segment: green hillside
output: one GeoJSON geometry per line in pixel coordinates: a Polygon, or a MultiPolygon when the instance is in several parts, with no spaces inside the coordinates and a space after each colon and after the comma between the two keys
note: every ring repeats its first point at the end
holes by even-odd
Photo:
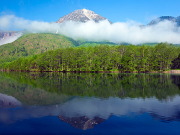
{"type": "Polygon", "coordinates": [[[64,36],[56,34],[47,34],[42,33],[38,34],[26,34],[19,38],[19,39],[12,43],[7,44],[0,46],[0,62],[1,64],[8,61],[9,62],[21,57],[31,56],[34,55],[43,53],[47,51],[56,49],[60,48],[73,47],[76,42],[73,40],[64,36]]]}

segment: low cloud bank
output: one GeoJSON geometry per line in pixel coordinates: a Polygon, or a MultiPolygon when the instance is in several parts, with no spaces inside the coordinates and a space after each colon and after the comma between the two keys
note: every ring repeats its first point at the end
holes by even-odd
{"type": "Polygon", "coordinates": [[[168,21],[161,22],[155,25],[144,26],[140,26],[140,24],[135,22],[119,22],[111,24],[107,21],[103,21],[99,23],[94,23],[96,22],[90,21],[85,23],[75,22],[68,22],[60,24],[56,23],[52,23],[36,21],[27,20],[22,18],[17,17],[13,15],[3,15],[5,16],[0,16],[0,30],[11,30],[13,29],[26,31],[32,33],[53,33],[62,34],[66,36],[70,37],[74,39],[84,39],[90,41],[106,41],[118,43],[143,44],[141,43],[153,43],[166,42],[176,44],[180,44],[180,28],[175,25],[175,23],[168,21]]]}

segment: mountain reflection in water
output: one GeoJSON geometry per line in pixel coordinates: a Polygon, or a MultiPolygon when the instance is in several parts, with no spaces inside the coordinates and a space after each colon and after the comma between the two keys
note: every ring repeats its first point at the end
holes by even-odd
{"type": "Polygon", "coordinates": [[[3,94],[0,93],[0,107],[16,107],[21,105],[21,103],[16,99],[14,97],[3,94]]]}
{"type": "Polygon", "coordinates": [[[171,122],[176,121],[179,125],[180,115],[180,98],[179,94],[180,92],[179,85],[180,75],[148,74],[84,74],[42,73],[35,74],[29,73],[0,73],[0,99],[1,103],[0,108],[0,124],[14,124],[26,120],[42,118],[48,116],[55,117],[60,121],[65,122],[76,128],[85,130],[94,128],[95,130],[97,125],[103,125],[107,120],[111,120],[111,117],[115,116],[119,118],[126,116],[131,116],[135,117],[144,114],[148,114],[157,121],[162,122],[171,122]]]}
{"type": "MultiPolygon", "coordinates": [[[[81,117],[87,118],[92,120],[98,117],[98,118],[103,119],[108,119],[111,115],[120,116],[129,115],[130,113],[134,113],[138,114],[146,112],[154,115],[151,115],[160,119],[174,120],[179,121],[180,119],[179,115],[180,113],[180,96],[174,97],[172,101],[160,101],[154,98],[144,99],[140,98],[128,99],[130,98],[124,99],[117,98],[99,99],[101,98],[76,97],[64,103],[56,105],[40,106],[23,106],[20,108],[12,110],[13,109],[5,109],[1,108],[0,113],[1,117],[4,113],[6,116],[7,121],[15,122],[16,121],[25,119],[41,117],[48,116],[57,116],[63,120],[64,121],[69,121],[68,119],[83,118],[81,117]]],[[[3,116],[0,119],[1,122],[3,117],[3,121],[5,120],[3,116]]],[[[77,124],[81,124],[79,123],[77,122],[77,124]]],[[[78,119],[81,120],[83,119],[78,119]]]]}
{"type": "Polygon", "coordinates": [[[69,117],[59,116],[59,118],[63,121],[68,123],[72,125],[73,127],[78,128],[85,130],[92,128],[94,128],[94,126],[103,122],[104,121],[106,120],[103,119],[98,117],[90,118],[89,118],[85,116],[75,117],[71,117],[73,118],[69,117]]]}

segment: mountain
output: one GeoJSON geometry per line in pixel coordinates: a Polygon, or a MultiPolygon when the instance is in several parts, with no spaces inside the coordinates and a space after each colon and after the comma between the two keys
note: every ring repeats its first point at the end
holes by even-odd
{"type": "Polygon", "coordinates": [[[56,49],[61,48],[71,47],[74,46],[75,42],[75,41],[71,39],[61,35],[55,34],[46,34],[41,33],[39,34],[26,34],[21,37],[17,40],[11,43],[3,45],[0,46],[0,63],[13,61],[14,60],[21,57],[30,56],[42,53],[47,51],[56,49]]]}
{"type": "Polygon", "coordinates": [[[166,16],[162,16],[160,17],[155,19],[151,21],[148,25],[154,25],[159,23],[163,21],[170,21],[177,24],[177,26],[180,26],[180,16],[178,17],[166,16]]]}
{"type": "Polygon", "coordinates": [[[0,31],[0,45],[1,45],[13,42],[14,41],[22,35],[22,32],[10,31],[0,31]]]}
{"type": "Polygon", "coordinates": [[[62,23],[68,21],[82,22],[86,22],[91,20],[95,22],[99,22],[104,20],[108,20],[106,18],[99,15],[92,11],[86,9],[82,9],[80,10],[76,10],[73,12],[69,14],[64,16],[57,21],[57,23],[62,23]]]}

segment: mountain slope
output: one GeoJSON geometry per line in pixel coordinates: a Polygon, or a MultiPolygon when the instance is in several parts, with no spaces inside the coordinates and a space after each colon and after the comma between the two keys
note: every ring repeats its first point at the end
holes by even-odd
{"type": "Polygon", "coordinates": [[[15,42],[0,46],[0,63],[7,62],[9,62],[18,58],[23,57],[29,56],[42,53],[47,51],[50,50],[61,48],[71,47],[75,45],[74,44],[75,42],[73,40],[61,35],[53,34],[44,34],[40,33],[42,34],[28,34],[24,35],[17,40],[15,42]]]}
{"type": "Polygon", "coordinates": [[[85,9],[81,9],[83,10],[76,10],[73,12],[69,14],[64,16],[57,21],[57,23],[62,23],[68,21],[82,22],[86,22],[91,20],[95,22],[98,22],[103,20],[107,20],[106,18],[99,15],[92,11],[85,9]]]}

